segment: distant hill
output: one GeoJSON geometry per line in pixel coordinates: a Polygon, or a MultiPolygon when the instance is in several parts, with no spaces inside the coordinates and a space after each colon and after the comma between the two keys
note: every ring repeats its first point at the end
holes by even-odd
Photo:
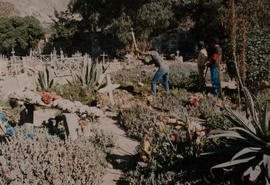
{"type": "Polygon", "coordinates": [[[20,13],[18,9],[16,9],[14,4],[6,2],[0,2],[0,16],[16,16],[20,14],[18,13],[20,13]]]}
{"type": "Polygon", "coordinates": [[[21,16],[33,16],[40,20],[40,22],[44,25],[48,24],[52,22],[51,18],[54,17],[54,10],[61,11],[67,10],[67,6],[70,1],[71,0],[0,0],[0,16],[12,16],[16,15],[21,16]]]}

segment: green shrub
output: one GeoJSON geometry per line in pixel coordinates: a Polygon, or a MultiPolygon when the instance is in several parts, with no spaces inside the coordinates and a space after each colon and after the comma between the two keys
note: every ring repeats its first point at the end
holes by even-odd
{"type": "MultiPolygon", "coordinates": [[[[270,59],[269,55],[270,51],[270,42],[269,44],[270,37],[270,33],[269,29],[262,29],[254,28],[254,29],[247,31],[247,37],[246,60],[246,64],[247,69],[246,74],[246,85],[255,89],[261,86],[262,81],[270,81],[270,59]]],[[[231,47],[228,40],[223,44],[224,57],[224,61],[227,63],[228,71],[231,77],[236,77],[235,69],[232,58],[232,53],[230,47],[231,47]]],[[[241,47],[239,43],[237,50],[237,54],[240,55],[241,47]]],[[[237,42],[238,43],[242,42],[240,37],[238,33],[237,42]]]]}
{"type": "Polygon", "coordinates": [[[172,88],[176,87],[181,88],[186,88],[194,86],[198,81],[198,74],[197,65],[194,63],[190,64],[190,63],[188,64],[178,64],[170,65],[169,80],[170,87],[172,88]]]}
{"type": "Polygon", "coordinates": [[[152,79],[154,76],[154,70],[153,66],[140,66],[136,67],[128,69],[123,69],[119,71],[112,74],[112,80],[116,83],[122,83],[127,82],[131,83],[136,84],[139,82],[145,83],[146,84],[150,84],[152,79]]]}
{"type": "Polygon", "coordinates": [[[68,99],[72,101],[79,101],[84,104],[87,105],[96,105],[96,104],[98,100],[98,96],[96,92],[92,89],[90,89],[90,90],[85,87],[81,86],[80,82],[78,81],[77,83],[67,84],[59,86],[59,85],[49,91],[55,92],[62,97],[66,99],[68,99]]]}
{"type": "Polygon", "coordinates": [[[10,55],[11,49],[14,48],[16,52],[16,55],[24,55],[28,53],[30,49],[31,48],[36,47],[38,43],[44,36],[44,32],[41,26],[39,21],[34,17],[31,17],[27,16],[23,18],[21,17],[0,17],[0,49],[1,53],[6,55],[10,55]]]}

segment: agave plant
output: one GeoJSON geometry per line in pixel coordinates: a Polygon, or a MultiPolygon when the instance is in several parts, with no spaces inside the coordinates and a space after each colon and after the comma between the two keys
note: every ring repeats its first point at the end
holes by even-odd
{"type": "Polygon", "coordinates": [[[225,173],[230,172],[241,172],[241,180],[243,181],[248,179],[251,183],[257,182],[255,183],[257,184],[261,183],[269,185],[270,183],[270,124],[268,116],[268,105],[269,101],[267,101],[262,104],[259,103],[256,98],[252,98],[251,94],[246,87],[242,86],[242,89],[245,96],[247,109],[246,113],[244,115],[225,106],[226,116],[235,126],[228,130],[214,131],[210,132],[209,138],[217,138],[221,141],[224,141],[227,145],[220,150],[212,153],[206,153],[203,155],[217,154],[221,152],[223,153],[223,156],[232,156],[232,158],[228,161],[223,162],[212,167],[211,171],[214,176],[214,171],[217,169],[222,169],[225,173]]]}
{"type": "MultiPolygon", "coordinates": [[[[99,78],[100,80],[102,73],[103,75],[103,69],[101,65],[97,60],[96,62],[95,62],[91,64],[87,63],[86,68],[79,74],[75,74],[73,77],[73,82],[75,82],[75,83],[79,81],[81,85],[87,88],[88,89],[90,89],[94,87],[99,84],[99,78]]],[[[69,81],[68,81],[69,84],[73,83],[69,81]]]]}
{"type": "Polygon", "coordinates": [[[51,79],[50,77],[50,73],[46,65],[46,69],[45,67],[44,71],[39,71],[38,74],[38,86],[39,84],[38,88],[41,90],[46,90],[50,89],[53,85],[54,83],[54,79],[51,79]]]}

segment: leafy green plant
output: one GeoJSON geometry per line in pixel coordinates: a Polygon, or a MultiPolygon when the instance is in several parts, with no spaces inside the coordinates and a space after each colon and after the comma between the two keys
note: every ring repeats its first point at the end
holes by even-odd
{"type": "MultiPolygon", "coordinates": [[[[227,107],[225,107],[226,113],[226,117],[232,122],[234,126],[228,130],[223,130],[215,131],[211,132],[209,138],[217,138],[229,144],[222,149],[224,150],[217,150],[223,152],[223,156],[229,156],[233,154],[232,158],[228,161],[216,165],[211,168],[211,172],[215,177],[215,169],[223,169],[224,172],[228,174],[232,173],[234,170],[241,174],[241,179],[249,181],[257,184],[262,181],[265,185],[270,183],[270,133],[269,127],[270,123],[267,116],[268,112],[268,100],[262,106],[255,98],[255,102],[246,87],[243,87],[243,91],[245,96],[248,109],[246,114],[247,118],[239,112],[234,111],[227,107]]],[[[215,152],[210,154],[213,155],[218,154],[215,152]]]]}
{"type": "Polygon", "coordinates": [[[90,65],[88,62],[85,69],[81,72],[83,73],[77,74],[76,73],[73,77],[73,82],[68,81],[68,84],[71,85],[73,84],[71,83],[76,83],[78,82],[84,87],[89,90],[90,89],[94,88],[97,85],[100,78],[103,73],[103,70],[101,65],[98,61],[94,62],[90,65]]]}
{"type": "Polygon", "coordinates": [[[38,74],[38,89],[40,90],[44,90],[46,91],[52,88],[54,84],[54,79],[51,79],[50,77],[50,73],[47,67],[46,65],[46,67],[43,71],[39,71],[38,74]]]}

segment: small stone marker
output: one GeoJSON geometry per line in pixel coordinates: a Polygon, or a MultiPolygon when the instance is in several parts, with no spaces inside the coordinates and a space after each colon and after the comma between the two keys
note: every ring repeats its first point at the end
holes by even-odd
{"type": "Polygon", "coordinates": [[[108,93],[109,95],[111,104],[113,105],[115,104],[112,91],[120,86],[120,84],[113,84],[111,83],[110,74],[107,74],[107,83],[106,87],[103,88],[98,91],[100,93],[108,93]]]}
{"type": "Polygon", "coordinates": [[[102,63],[104,67],[105,61],[105,57],[109,56],[104,53],[106,52],[103,52],[102,56],[101,54],[102,59],[102,63]]]}
{"type": "Polygon", "coordinates": [[[11,52],[13,59],[15,56],[15,51],[13,47],[11,52]]]}
{"type": "Polygon", "coordinates": [[[33,113],[33,125],[36,126],[42,126],[42,124],[45,120],[45,122],[49,120],[50,118],[54,118],[57,112],[56,110],[46,109],[38,109],[40,110],[35,110],[33,113]]]}
{"type": "Polygon", "coordinates": [[[128,66],[131,62],[131,56],[128,52],[125,56],[128,60],[128,66]]]}
{"type": "Polygon", "coordinates": [[[54,68],[55,71],[57,68],[57,54],[55,49],[54,47],[53,53],[51,55],[51,63],[54,68]]]}
{"type": "Polygon", "coordinates": [[[79,135],[79,134],[81,131],[80,124],[79,126],[78,120],[80,119],[76,114],[68,113],[64,113],[63,115],[65,116],[66,120],[66,124],[68,131],[68,137],[73,141],[77,139],[79,135]]]}
{"type": "Polygon", "coordinates": [[[178,50],[175,52],[177,53],[177,57],[179,57],[180,51],[178,50]]]}
{"type": "Polygon", "coordinates": [[[62,49],[60,49],[60,55],[61,61],[64,57],[64,54],[62,49]]]}

